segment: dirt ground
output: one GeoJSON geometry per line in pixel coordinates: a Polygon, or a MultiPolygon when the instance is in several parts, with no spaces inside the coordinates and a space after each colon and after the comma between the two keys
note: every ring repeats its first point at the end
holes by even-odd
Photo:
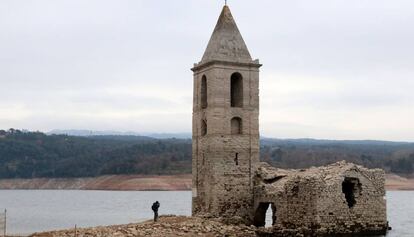
{"type": "MultiPolygon", "coordinates": [[[[114,175],[91,178],[54,179],[18,179],[0,180],[0,189],[59,189],[82,190],[101,190],[138,191],[157,190],[166,191],[191,190],[191,186],[192,182],[190,173],[186,175],[154,176],[134,175],[114,175]]],[[[387,174],[386,181],[386,190],[414,190],[414,178],[406,178],[393,174],[387,174]]]]}
{"type": "Polygon", "coordinates": [[[387,174],[386,181],[386,190],[414,190],[414,179],[412,178],[406,178],[393,174],[387,174]]]}

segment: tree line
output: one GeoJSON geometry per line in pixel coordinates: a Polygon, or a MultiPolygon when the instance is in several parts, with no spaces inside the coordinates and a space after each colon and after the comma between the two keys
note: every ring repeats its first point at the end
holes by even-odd
{"type": "MultiPolygon", "coordinates": [[[[130,136],[96,136],[84,137],[61,135],[49,135],[39,132],[33,132],[11,129],[6,131],[0,129],[0,178],[32,178],[45,177],[49,178],[62,177],[93,177],[102,175],[123,174],[140,174],[149,175],[184,174],[191,173],[191,139],[155,139],[150,137],[130,136]]],[[[389,172],[407,175],[414,174],[414,143],[402,143],[367,141],[327,141],[306,139],[288,140],[270,139],[262,138],[261,143],[261,159],[275,166],[283,168],[303,168],[324,165],[341,160],[345,160],[366,166],[370,168],[382,168],[389,172]]]]}
{"type": "Polygon", "coordinates": [[[370,168],[380,168],[389,173],[396,173],[402,175],[412,175],[414,171],[414,143],[377,141],[335,141],[329,140],[297,139],[284,140],[276,139],[263,139],[261,142],[261,159],[277,167],[284,168],[307,168],[313,166],[321,166],[344,160],[358,164],[370,168]]]}

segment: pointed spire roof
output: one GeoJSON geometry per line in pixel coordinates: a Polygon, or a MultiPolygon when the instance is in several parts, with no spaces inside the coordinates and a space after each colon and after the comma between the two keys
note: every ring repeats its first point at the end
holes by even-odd
{"type": "Polygon", "coordinates": [[[215,28],[202,58],[201,64],[203,63],[214,60],[234,62],[239,62],[248,63],[252,62],[252,59],[245,43],[241,35],[229,8],[226,4],[221,13],[215,28]]]}

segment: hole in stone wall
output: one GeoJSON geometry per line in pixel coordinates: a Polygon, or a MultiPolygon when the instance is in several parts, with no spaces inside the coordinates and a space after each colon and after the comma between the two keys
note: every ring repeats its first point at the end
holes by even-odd
{"type": "Polygon", "coordinates": [[[268,208],[266,212],[265,227],[270,227],[274,225],[275,223],[275,217],[276,219],[275,212],[275,208],[273,204],[272,205],[271,203],[270,208],[268,208]]]}
{"type": "Polygon", "coordinates": [[[255,213],[254,220],[254,225],[258,227],[269,227],[275,224],[276,220],[276,209],[274,204],[269,202],[267,203],[260,203],[255,213]],[[268,207],[271,206],[271,208],[268,207]]]}
{"type": "Polygon", "coordinates": [[[231,75],[231,107],[243,107],[243,87],[242,76],[241,74],[236,72],[231,75]]]}
{"type": "Polygon", "coordinates": [[[207,133],[207,122],[204,120],[202,120],[201,123],[201,136],[205,136],[207,133]]]}
{"type": "Polygon", "coordinates": [[[263,179],[263,182],[267,184],[270,184],[276,182],[285,177],[287,176],[285,175],[278,175],[280,176],[276,176],[271,178],[263,179]]]}
{"type": "Polygon", "coordinates": [[[239,164],[238,159],[238,155],[240,154],[236,153],[235,156],[234,160],[237,167],[239,164]]]}
{"type": "Polygon", "coordinates": [[[359,195],[361,191],[361,184],[359,180],[360,179],[346,177],[342,183],[342,191],[345,195],[345,198],[349,208],[353,208],[356,203],[356,197],[359,196],[359,195]]]}
{"type": "Polygon", "coordinates": [[[299,188],[298,183],[294,183],[296,184],[292,187],[291,192],[291,196],[293,197],[297,197],[299,194],[299,188]]]}

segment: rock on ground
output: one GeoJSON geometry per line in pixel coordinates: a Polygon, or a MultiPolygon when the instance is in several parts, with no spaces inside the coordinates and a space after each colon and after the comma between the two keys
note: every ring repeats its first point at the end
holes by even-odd
{"type": "Polygon", "coordinates": [[[190,237],[198,236],[203,237],[247,237],[256,236],[255,232],[256,228],[243,225],[227,225],[222,223],[217,220],[209,219],[204,219],[195,217],[173,216],[161,216],[158,222],[148,221],[142,223],[101,227],[87,228],[83,228],[77,229],[75,234],[75,229],[38,233],[31,235],[31,237],[104,237],[142,237],[173,237],[177,236],[190,237]]]}

